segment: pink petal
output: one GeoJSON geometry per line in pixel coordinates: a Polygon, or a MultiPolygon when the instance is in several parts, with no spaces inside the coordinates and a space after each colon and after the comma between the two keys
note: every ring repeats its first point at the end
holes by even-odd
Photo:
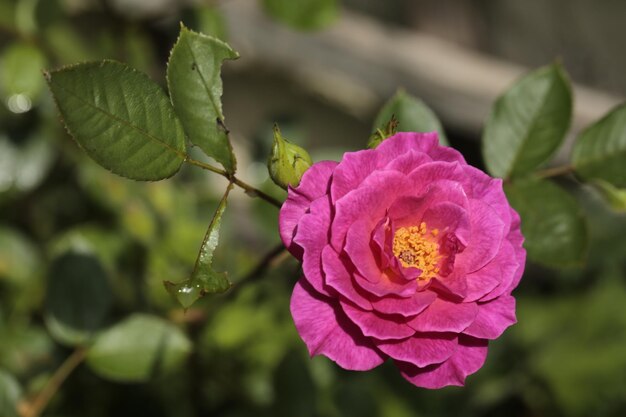
{"type": "Polygon", "coordinates": [[[385,356],[371,342],[369,338],[364,337],[357,327],[347,319],[334,300],[318,294],[310,287],[306,281],[301,279],[296,285],[293,292],[290,306],[296,329],[307,346],[311,356],[323,354],[345,369],[362,371],[372,369],[384,362],[385,356]]]}
{"type": "Polygon", "coordinates": [[[511,284],[519,267],[518,261],[512,246],[508,241],[504,240],[496,257],[490,262],[482,268],[477,271],[467,275],[468,291],[466,301],[473,301],[477,300],[486,301],[491,300],[505,293],[511,284]]]}
{"type": "Polygon", "coordinates": [[[342,249],[346,234],[350,226],[359,219],[370,219],[377,222],[383,218],[387,209],[399,193],[406,189],[406,176],[396,171],[376,171],[369,176],[359,188],[351,191],[335,203],[335,214],[331,228],[331,244],[338,252],[342,249]]]}
{"type": "Polygon", "coordinates": [[[502,180],[498,178],[492,178],[482,171],[474,167],[464,164],[463,169],[465,173],[465,177],[463,184],[470,198],[480,200],[489,205],[496,211],[505,224],[506,230],[511,221],[510,206],[503,190],[502,180]]]}
{"type": "Polygon", "coordinates": [[[415,195],[419,195],[434,182],[444,180],[458,183],[462,185],[466,178],[466,175],[461,164],[457,162],[449,162],[435,161],[418,167],[412,172],[408,176],[409,181],[412,183],[415,195]]]}
{"type": "Polygon", "coordinates": [[[432,159],[425,153],[412,150],[391,160],[383,169],[390,170],[395,170],[404,173],[405,175],[408,174],[417,168],[417,167],[426,163],[432,162],[432,159]]]}
{"type": "Polygon", "coordinates": [[[499,269],[498,273],[498,277],[500,281],[499,285],[485,295],[480,298],[480,301],[487,301],[492,300],[504,294],[509,293],[513,283],[517,278],[521,266],[522,270],[524,264],[520,265],[518,258],[511,244],[507,240],[503,240],[499,255],[485,268],[490,267],[492,263],[494,268],[499,269]]]}
{"type": "Polygon", "coordinates": [[[385,161],[392,161],[401,156],[406,154],[411,151],[419,152],[428,154],[440,146],[438,140],[438,136],[436,132],[421,133],[413,132],[400,132],[384,141],[374,150],[381,155],[381,159],[385,161]]]}
{"type": "Polygon", "coordinates": [[[458,344],[458,338],[456,334],[452,333],[418,333],[411,337],[403,340],[385,341],[375,341],[378,348],[394,360],[405,362],[421,368],[434,364],[438,364],[447,360],[456,352],[458,344]]]}
{"type": "Polygon", "coordinates": [[[360,288],[377,297],[385,297],[391,295],[396,295],[402,297],[409,297],[417,291],[419,287],[418,281],[414,279],[409,281],[405,280],[404,277],[398,276],[390,270],[387,270],[382,273],[378,282],[372,282],[362,277],[358,274],[354,274],[353,278],[356,285],[360,288]]]}
{"type": "Polygon", "coordinates": [[[453,203],[463,208],[468,206],[468,201],[462,186],[458,183],[446,180],[440,180],[423,187],[423,194],[417,195],[411,194],[416,190],[411,188],[405,192],[406,194],[396,199],[389,209],[389,216],[396,228],[401,227],[419,225],[426,211],[437,204],[444,203],[453,203]]]}
{"type": "Polygon", "coordinates": [[[314,164],[305,172],[298,187],[294,189],[290,187],[288,191],[288,196],[281,209],[279,215],[279,229],[281,238],[286,247],[297,259],[301,259],[302,253],[302,249],[297,245],[292,242],[297,225],[300,219],[308,209],[312,201],[320,197],[328,192],[330,178],[337,163],[333,161],[323,161],[314,164]]]}
{"type": "Polygon", "coordinates": [[[466,329],[475,319],[478,313],[478,308],[476,303],[457,303],[445,300],[441,298],[437,298],[434,302],[421,313],[407,323],[418,332],[452,332],[459,333],[466,329]]]}
{"type": "Polygon", "coordinates": [[[424,368],[419,368],[409,363],[396,361],[396,364],[400,370],[403,377],[413,384],[420,387],[432,389],[436,389],[451,385],[458,386],[463,386],[468,375],[472,374],[482,367],[485,361],[487,353],[487,341],[482,339],[476,339],[468,336],[460,335],[458,348],[454,354],[447,360],[440,364],[428,366],[424,368]]]}
{"type": "Polygon", "coordinates": [[[423,214],[422,221],[425,222],[429,229],[438,229],[441,236],[447,233],[453,233],[464,246],[468,245],[470,234],[470,218],[466,210],[462,207],[456,204],[449,202],[443,202],[432,206],[423,214]]]}
{"type": "Polygon", "coordinates": [[[482,339],[495,339],[501,335],[506,328],[516,323],[515,310],[515,299],[509,295],[504,295],[494,300],[486,303],[478,303],[479,311],[475,321],[462,333],[482,339]]]}
{"type": "Polygon", "coordinates": [[[372,310],[372,304],[355,286],[351,275],[346,268],[339,255],[335,252],[331,246],[327,246],[323,249],[322,256],[322,262],[325,275],[326,284],[347,299],[351,301],[361,308],[367,310],[372,310]]]}
{"type": "Polygon", "coordinates": [[[372,302],[373,309],[380,313],[387,314],[398,314],[404,317],[412,317],[420,313],[431,304],[437,297],[436,293],[427,290],[414,293],[411,297],[405,298],[394,296],[389,296],[381,298],[372,302]]]}
{"type": "Polygon", "coordinates": [[[373,282],[379,281],[382,273],[372,250],[372,226],[370,222],[364,219],[360,219],[351,225],[346,236],[346,240],[344,250],[349,257],[352,263],[363,277],[373,282]]]}
{"type": "Polygon", "coordinates": [[[463,264],[467,272],[470,273],[479,270],[494,258],[500,249],[505,233],[505,224],[493,209],[488,205],[478,200],[470,200],[470,205],[469,209],[471,226],[471,237],[464,251],[458,254],[456,258],[456,265],[463,264]]]}
{"type": "Polygon", "coordinates": [[[328,242],[331,206],[328,196],[324,196],[312,201],[310,208],[310,212],[302,216],[296,231],[296,235],[293,242],[303,249],[302,266],[305,277],[314,288],[317,291],[325,295],[329,295],[324,286],[324,281],[322,269],[322,251],[328,242]]]}
{"type": "Polygon", "coordinates": [[[340,304],[343,310],[351,321],[356,324],[365,336],[372,337],[382,340],[395,339],[402,339],[414,335],[415,331],[405,323],[405,319],[398,316],[387,315],[383,316],[371,311],[364,311],[348,302],[340,300],[340,304]]]}
{"type": "Polygon", "coordinates": [[[431,280],[431,287],[447,295],[451,298],[459,300],[464,300],[467,295],[467,275],[463,265],[455,265],[451,274],[444,277],[438,276],[431,280]]]}
{"type": "Polygon", "coordinates": [[[341,161],[335,169],[332,183],[330,187],[330,191],[333,203],[335,202],[354,190],[358,188],[365,179],[380,166],[380,154],[374,150],[363,150],[355,152],[349,152],[345,153],[341,161]]]}

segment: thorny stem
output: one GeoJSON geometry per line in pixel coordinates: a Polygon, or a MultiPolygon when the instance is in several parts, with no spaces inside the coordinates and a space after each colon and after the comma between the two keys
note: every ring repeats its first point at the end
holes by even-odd
{"type": "Polygon", "coordinates": [[[234,287],[230,290],[229,295],[231,297],[245,284],[253,281],[261,277],[266,270],[275,265],[281,263],[287,253],[285,246],[281,243],[270,250],[259,262],[253,269],[236,283],[234,287]]]}
{"type": "Polygon", "coordinates": [[[42,390],[32,402],[21,405],[21,417],[38,417],[44,410],[50,401],[67,378],[85,358],[87,351],[83,348],[77,348],[61,365],[52,376],[42,390]]]}
{"type": "Polygon", "coordinates": [[[575,171],[573,165],[562,165],[560,166],[552,167],[537,171],[536,174],[539,178],[546,178],[563,175],[569,174],[575,171]]]}
{"type": "Polygon", "coordinates": [[[250,196],[258,197],[279,208],[282,206],[282,203],[273,197],[258,189],[244,182],[233,175],[221,169],[197,160],[188,158],[184,161],[190,164],[215,173],[227,178],[230,182],[240,187],[250,196]]]}

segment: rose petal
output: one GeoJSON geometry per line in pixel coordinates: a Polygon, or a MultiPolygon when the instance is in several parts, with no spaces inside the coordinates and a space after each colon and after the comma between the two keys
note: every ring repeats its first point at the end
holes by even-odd
{"type": "Polygon", "coordinates": [[[460,253],[456,256],[456,265],[461,264],[465,266],[465,270],[469,273],[479,270],[483,267],[495,257],[499,250],[505,234],[505,225],[503,221],[491,207],[479,200],[470,200],[469,208],[471,227],[471,237],[464,251],[460,253]]]}
{"type": "Polygon", "coordinates": [[[322,263],[325,276],[325,280],[327,285],[335,290],[344,297],[357,305],[361,308],[367,310],[372,310],[372,305],[368,299],[358,291],[353,282],[352,275],[348,271],[337,253],[330,246],[326,246],[323,250],[322,255],[322,263]]]}
{"type": "Polygon", "coordinates": [[[424,212],[422,220],[430,230],[437,229],[442,237],[445,233],[453,233],[463,246],[467,246],[469,241],[470,233],[470,218],[466,210],[462,207],[456,204],[448,202],[443,202],[434,205],[424,212]]]}
{"type": "Polygon", "coordinates": [[[432,159],[425,153],[413,150],[411,150],[405,154],[401,155],[396,158],[391,160],[383,169],[390,170],[395,170],[404,173],[405,175],[410,173],[417,167],[426,163],[432,162],[432,159]]]}
{"type": "Polygon", "coordinates": [[[301,279],[295,286],[292,296],[290,306],[296,328],[306,345],[311,356],[322,354],[334,361],[341,367],[351,370],[367,370],[372,369],[381,364],[386,357],[374,346],[369,338],[363,336],[359,329],[347,319],[335,301],[316,293],[305,280],[301,279]]]}
{"type": "Polygon", "coordinates": [[[426,153],[428,154],[439,147],[438,136],[436,132],[421,133],[413,132],[399,132],[385,140],[374,150],[381,155],[381,159],[386,162],[394,160],[403,155],[405,155],[410,151],[426,153]]]}
{"type": "Polygon", "coordinates": [[[372,250],[372,226],[370,222],[361,218],[351,225],[346,236],[346,242],[344,248],[345,253],[348,255],[352,263],[363,277],[373,282],[378,282],[382,273],[372,250]]]}
{"type": "Polygon", "coordinates": [[[478,303],[479,311],[474,322],[462,333],[482,339],[495,339],[501,335],[506,328],[516,323],[515,308],[515,299],[509,295],[504,295],[494,300],[486,303],[478,303]]]}
{"type": "Polygon", "coordinates": [[[376,171],[370,175],[360,188],[351,191],[335,203],[335,215],[331,227],[331,244],[338,253],[342,249],[346,234],[350,226],[359,219],[371,219],[377,222],[383,218],[388,207],[399,193],[406,188],[406,176],[396,171],[376,171]]]}
{"type": "Polygon", "coordinates": [[[500,281],[499,285],[485,295],[480,298],[480,301],[489,301],[509,292],[513,282],[517,279],[520,266],[523,270],[523,264],[520,265],[517,257],[515,251],[509,241],[504,240],[498,255],[489,265],[494,264],[493,267],[499,270],[497,273],[500,281]]]}
{"type": "Polygon", "coordinates": [[[330,189],[331,196],[333,203],[340,199],[352,191],[358,188],[365,179],[380,166],[380,153],[373,150],[363,150],[355,152],[348,152],[344,154],[341,161],[334,170],[333,180],[330,189]]]}
{"type": "Polygon", "coordinates": [[[396,361],[397,366],[401,372],[402,376],[414,385],[425,388],[436,389],[451,385],[458,386],[463,386],[468,375],[472,374],[482,367],[486,359],[488,342],[486,340],[473,338],[468,336],[460,335],[458,348],[454,354],[447,360],[440,364],[428,366],[424,368],[419,368],[409,363],[396,361]]]}
{"type": "Polygon", "coordinates": [[[481,200],[492,207],[503,221],[505,226],[507,230],[511,222],[510,206],[503,190],[503,183],[502,179],[489,177],[486,173],[474,167],[464,164],[463,169],[465,176],[463,183],[464,187],[471,199],[481,200]]]}
{"type": "Polygon", "coordinates": [[[457,303],[439,298],[437,298],[434,302],[421,313],[409,321],[408,325],[419,332],[450,332],[459,333],[466,329],[475,319],[478,312],[478,308],[476,303],[457,303]]]}
{"type": "Polygon", "coordinates": [[[429,291],[420,291],[407,298],[393,296],[389,296],[372,301],[373,309],[384,314],[398,314],[404,317],[412,317],[420,313],[431,304],[437,297],[436,293],[429,291]]]}
{"type": "Polygon", "coordinates": [[[375,338],[380,340],[397,339],[402,339],[414,335],[415,331],[405,323],[405,319],[400,316],[390,315],[380,315],[372,311],[366,311],[362,310],[348,302],[340,300],[340,304],[343,310],[351,321],[356,324],[365,336],[375,338]]]}
{"type": "Polygon", "coordinates": [[[484,267],[479,270],[467,275],[468,287],[468,291],[466,301],[474,301],[478,300],[485,301],[493,299],[505,293],[507,289],[512,281],[519,266],[518,262],[511,244],[506,240],[502,242],[500,250],[494,259],[484,267]]]}
{"type": "Polygon", "coordinates": [[[397,275],[390,270],[387,270],[382,273],[378,282],[372,282],[360,276],[358,273],[353,275],[355,284],[360,288],[377,297],[384,297],[392,295],[396,295],[400,297],[409,297],[416,292],[419,288],[418,280],[412,280],[408,281],[403,277],[397,275]]]}
{"type": "Polygon", "coordinates": [[[424,187],[422,195],[406,194],[396,199],[390,207],[388,215],[396,228],[410,226],[415,226],[420,224],[425,212],[432,207],[441,203],[453,203],[463,208],[468,207],[468,202],[467,197],[461,185],[458,183],[445,180],[432,182],[428,187],[424,187]]]}
{"type": "Polygon", "coordinates": [[[308,209],[312,201],[327,193],[329,186],[329,181],[337,162],[331,161],[322,161],[312,165],[304,174],[298,187],[294,189],[290,187],[288,191],[288,196],[281,209],[279,215],[279,230],[282,241],[289,251],[298,259],[302,259],[302,249],[291,241],[295,235],[295,230],[300,219],[308,209]]]}
{"type": "Polygon", "coordinates": [[[456,352],[458,344],[458,338],[456,334],[452,333],[418,333],[411,337],[403,340],[385,341],[374,341],[379,349],[393,359],[399,361],[406,362],[421,368],[434,364],[438,364],[447,360],[456,352]]]}
{"type": "Polygon", "coordinates": [[[322,267],[322,251],[328,242],[328,237],[330,221],[330,214],[331,208],[328,196],[323,196],[312,202],[310,208],[310,212],[302,216],[296,231],[296,235],[292,241],[303,249],[302,259],[303,263],[302,267],[305,277],[314,288],[317,291],[325,295],[329,295],[324,286],[324,281],[322,267]]]}

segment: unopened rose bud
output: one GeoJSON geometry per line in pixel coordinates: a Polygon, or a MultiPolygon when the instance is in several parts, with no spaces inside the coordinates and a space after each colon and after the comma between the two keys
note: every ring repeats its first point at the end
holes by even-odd
{"type": "Polygon", "coordinates": [[[277,125],[274,125],[274,137],[271,155],[268,161],[268,168],[270,176],[275,183],[282,188],[287,189],[289,185],[295,188],[300,182],[300,180],[305,171],[312,165],[312,161],[307,151],[283,138],[277,125]]]}
{"type": "Polygon", "coordinates": [[[367,146],[370,150],[375,148],[386,139],[396,134],[399,122],[393,114],[390,119],[385,125],[378,128],[376,130],[370,137],[367,146]]]}

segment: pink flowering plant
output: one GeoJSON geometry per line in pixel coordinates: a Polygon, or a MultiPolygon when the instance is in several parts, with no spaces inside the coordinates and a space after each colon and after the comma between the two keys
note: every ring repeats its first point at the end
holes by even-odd
{"type": "Polygon", "coordinates": [[[161,315],[131,312],[125,317],[109,315],[113,296],[103,266],[83,253],[64,255],[54,260],[55,279],[48,283],[44,322],[55,341],[73,349],[57,375],[33,402],[41,412],[64,377],[83,361],[98,377],[124,382],[147,382],[155,368],[165,372],[181,367],[194,347],[189,331],[171,318],[214,313],[216,294],[226,293],[215,306],[229,304],[230,296],[290,253],[302,268],[280,276],[293,290],[290,302],[283,300],[279,310],[291,313],[300,351],[325,356],[346,370],[369,371],[388,361],[394,363],[402,377],[415,386],[432,389],[464,385],[468,376],[477,372],[487,360],[488,347],[516,322],[515,289],[522,285],[527,260],[551,269],[583,264],[588,242],[585,214],[572,193],[584,183],[597,190],[615,210],[625,210],[626,107],[620,106],[590,126],[572,135],[570,156],[552,161],[568,133],[572,116],[572,91],[565,70],[558,64],[543,67],[521,78],[495,102],[482,136],[482,159],[473,166],[449,142],[436,115],[420,100],[400,91],[385,104],[375,121],[371,138],[353,138],[361,150],[346,153],[335,161],[315,161],[297,138],[288,142],[276,125],[268,161],[269,182],[255,186],[241,179],[222,107],[221,65],[240,56],[226,42],[181,27],[179,38],[171,51],[167,67],[167,91],[144,74],[119,61],[86,62],[45,72],[45,77],[67,131],[88,156],[112,173],[136,181],[161,181],[176,175],[184,165],[224,177],[226,184],[199,248],[195,264],[186,264],[186,274],[159,279],[159,290],[177,311],[161,315]],[[280,227],[272,233],[279,246],[264,256],[248,278],[233,281],[213,266],[222,220],[228,211],[228,201],[238,189],[275,208],[280,227]],[[98,273],[72,275],[74,264],[98,273]]]}
{"type": "Polygon", "coordinates": [[[405,379],[418,386],[432,388],[463,384],[466,376],[478,370],[485,362],[488,342],[500,336],[504,330],[515,322],[515,301],[511,294],[522,276],[526,257],[518,214],[510,206],[503,191],[502,182],[467,164],[460,152],[439,145],[436,133],[397,133],[374,149],[345,154],[340,163],[328,161],[316,163],[306,172],[297,188],[291,188],[280,213],[280,230],[282,239],[289,251],[302,262],[303,276],[296,285],[291,300],[291,311],[298,331],[312,355],[323,354],[348,370],[370,370],[391,357],[405,379]]]}

